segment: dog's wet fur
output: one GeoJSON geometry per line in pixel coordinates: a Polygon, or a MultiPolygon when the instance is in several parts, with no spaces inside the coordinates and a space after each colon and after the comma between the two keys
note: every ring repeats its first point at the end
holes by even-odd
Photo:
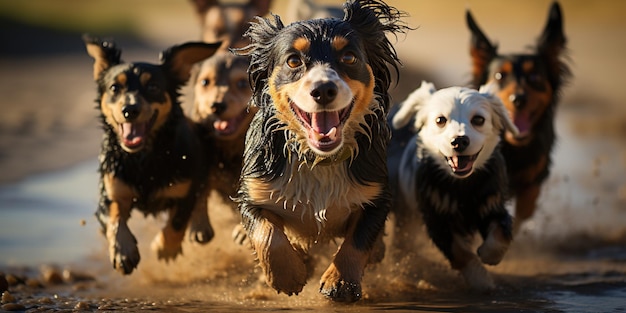
{"type": "Polygon", "coordinates": [[[190,239],[202,243],[208,242],[213,236],[213,230],[208,219],[206,202],[203,198],[207,184],[206,156],[209,152],[200,139],[199,132],[191,121],[184,115],[178,99],[179,89],[190,78],[190,70],[193,64],[212,55],[221,45],[193,42],[171,47],[161,54],[161,64],[155,64],[142,62],[124,63],[121,59],[121,52],[112,41],[84,35],[87,52],[94,60],[94,78],[97,84],[98,96],[96,100],[104,133],[99,159],[100,185],[100,198],[96,214],[109,245],[110,261],[115,269],[124,274],[131,274],[140,261],[136,239],[128,227],[127,222],[133,209],[152,215],[165,211],[169,212],[166,224],[153,241],[152,246],[159,259],[172,260],[182,253],[181,243],[188,228],[190,239]],[[190,223],[192,214],[194,222],[190,223]]]}
{"type": "Polygon", "coordinates": [[[362,298],[361,281],[367,263],[382,260],[384,247],[381,237],[391,200],[387,182],[386,147],[390,136],[386,118],[390,100],[388,92],[392,68],[397,71],[398,60],[394,49],[386,36],[404,32],[407,28],[400,19],[405,14],[378,0],[348,1],[344,6],[345,15],[343,19],[330,18],[300,21],[285,26],[278,16],[257,19],[246,33],[252,44],[234,51],[238,54],[251,57],[249,72],[253,90],[252,105],[258,108],[247,135],[240,184],[237,199],[244,227],[268,284],[277,291],[290,295],[299,293],[306,283],[310,269],[306,264],[308,248],[313,244],[339,238],[343,240],[332,262],[320,279],[320,292],[333,301],[351,302],[362,298]]]}
{"type": "Polygon", "coordinates": [[[479,91],[461,87],[451,87],[436,91],[432,83],[423,82],[421,87],[408,96],[389,117],[394,129],[389,151],[389,169],[391,182],[397,189],[394,211],[398,229],[395,234],[394,242],[399,242],[398,248],[415,236],[417,228],[409,230],[406,221],[421,216],[431,239],[449,261],[452,267],[460,272],[471,289],[479,291],[492,290],[495,286],[493,280],[482,264],[497,265],[505,254],[512,239],[512,218],[504,206],[507,195],[507,181],[506,164],[499,149],[500,135],[504,130],[516,133],[516,128],[508,118],[506,110],[498,98],[490,93],[486,87],[479,91]],[[472,251],[475,233],[482,235],[483,241],[477,252],[472,251]]]}
{"type": "Polygon", "coordinates": [[[534,50],[528,53],[498,54],[496,45],[492,44],[473,18],[469,10],[466,14],[467,25],[471,32],[470,50],[473,66],[473,76],[472,87],[477,88],[481,85],[494,82],[500,85],[498,95],[506,107],[513,121],[519,130],[519,134],[505,133],[502,148],[502,152],[507,163],[510,181],[511,195],[515,197],[515,226],[516,230],[534,214],[542,185],[549,175],[552,160],[551,154],[555,141],[554,119],[562,87],[571,76],[569,69],[562,60],[566,47],[566,38],[563,31],[563,25],[560,5],[556,1],[551,6],[547,22],[534,50]]]}

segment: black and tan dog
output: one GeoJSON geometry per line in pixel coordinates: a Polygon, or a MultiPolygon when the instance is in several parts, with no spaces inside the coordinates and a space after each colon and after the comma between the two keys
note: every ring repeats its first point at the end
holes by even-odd
{"type": "Polygon", "coordinates": [[[387,182],[386,151],[389,135],[386,117],[389,101],[388,89],[391,77],[389,66],[397,70],[397,56],[386,35],[405,31],[406,27],[399,19],[405,14],[379,1],[366,0],[346,2],[344,19],[321,19],[301,21],[285,26],[277,15],[270,19],[257,18],[247,33],[252,44],[236,52],[251,57],[250,79],[253,90],[252,105],[259,107],[247,135],[238,199],[242,220],[268,284],[276,290],[291,295],[301,292],[309,274],[305,262],[307,250],[312,244],[336,238],[344,238],[331,264],[322,276],[320,292],[332,300],[351,302],[361,298],[361,282],[367,262],[383,259],[384,247],[380,238],[390,206],[390,193],[387,182]]]}
{"type": "Polygon", "coordinates": [[[563,31],[561,10],[559,4],[555,2],[551,7],[547,23],[534,51],[527,53],[501,55],[497,53],[497,46],[492,44],[475,22],[470,12],[466,14],[467,23],[472,34],[470,51],[473,63],[473,87],[477,88],[481,85],[490,82],[496,82],[500,86],[499,96],[509,112],[511,118],[519,130],[518,136],[506,131],[504,137],[503,152],[508,168],[512,193],[516,200],[515,215],[515,228],[519,229],[520,225],[534,214],[537,200],[540,194],[541,186],[549,175],[551,163],[551,153],[555,140],[554,118],[562,86],[570,76],[570,72],[565,64],[560,60],[565,49],[566,39],[563,31]]]}
{"type": "MultiPolygon", "coordinates": [[[[241,56],[237,56],[227,51],[219,51],[214,55],[198,64],[192,74],[193,94],[193,100],[192,119],[207,130],[208,139],[215,147],[208,160],[209,172],[210,190],[216,190],[221,198],[221,202],[231,205],[235,213],[237,204],[230,199],[235,197],[242,166],[245,136],[257,108],[248,106],[252,93],[248,79],[247,71],[249,64],[248,58],[241,56]]],[[[244,232],[240,231],[242,227],[237,227],[234,233],[235,238],[240,244],[245,238],[244,232]]]]}
{"type": "MultiPolygon", "coordinates": [[[[393,157],[400,161],[394,169],[390,160],[390,172],[397,172],[392,177],[396,177],[399,192],[396,210],[407,210],[421,213],[429,235],[435,244],[450,262],[451,267],[460,271],[470,288],[481,291],[494,288],[493,280],[482,264],[497,265],[505,254],[512,239],[512,219],[505,207],[507,184],[506,166],[499,149],[500,134],[505,130],[515,134],[517,130],[508,117],[504,107],[499,99],[485,88],[479,92],[473,89],[458,87],[452,87],[436,91],[433,84],[423,82],[421,87],[415,91],[402,103],[392,119],[393,129],[412,128],[414,135],[403,150],[395,150],[402,155],[393,157]],[[484,240],[477,252],[473,251],[474,235],[479,232],[484,240]],[[412,121],[413,125],[407,126],[412,121]]],[[[401,216],[410,216],[407,212],[396,212],[401,216]]]]}
{"type": "Polygon", "coordinates": [[[121,52],[112,41],[106,41],[85,35],[84,39],[88,54],[94,58],[94,75],[98,88],[97,102],[104,132],[100,156],[100,200],[96,215],[108,240],[110,257],[113,267],[124,274],[130,274],[137,266],[140,260],[136,240],[127,225],[132,209],[137,209],[145,214],[156,214],[168,209],[169,218],[165,226],[151,244],[160,259],[171,260],[182,252],[181,243],[195,208],[204,219],[195,221],[190,225],[190,237],[196,241],[205,242],[212,238],[213,232],[206,215],[206,202],[202,197],[206,183],[205,157],[207,152],[190,120],[186,118],[178,100],[180,87],[189,79],[191,66],[195,63],[210,56],[218,49],[219,44],[189,43],[172,47],[162,53],[161,64],[138,63],[123,63],[120,58],[121,52]]]}

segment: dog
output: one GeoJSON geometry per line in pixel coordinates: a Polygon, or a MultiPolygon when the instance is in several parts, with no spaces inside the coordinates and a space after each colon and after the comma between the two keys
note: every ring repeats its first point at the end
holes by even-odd
{"type": "Polygon", "coordinates": [[[243,2],[222,3],[218,0],[190,0],[200,21],[202,31],[202,40],[210,43],[220,41],[222,42],[222,49],[225,50],[230,47],[240,47],[244,46],[248,43],[243,36],[248,27],[250,21],[256,16],[263,16],[269,13],[271,2],[270,0],[250,0],[243,2]]]}
{"type": "Polygon", "coordinates": [[[154,64],[141,62],[125,63],[121,60],[121,52],[112,41],[84,35],[87,52],[94,59],[93,74],[98,90],[97,102],[104,134],[99,158],[100,188],[100,198],[96,214],[108,243],[110,259],[114,269],[124,274],[131,274],[140,261],[137,241],[127,225],[132,209],[137,209],[143,213],[155,215],[166,210],[169,214],[167,222],[151,244],[159,259],[172,260],[182,253],[181,243],[189,224],[189,236],[200,243],[208,242],[213,236],[213,230],[208,219],[206,203],[200,195],[204,194],[207,183],[205,159],[208,152],[198,136],[199,132],[184,114],[178,99],[180,87],[189,79],[191,67],[194,63],[210,56],[219,48],[220,43],[213,44],[193,42],[171,47],[161,54],[161,64],[154,64]],[[204,220],[189,221],[194,211],[204,220]]]}
{"type": "Polygon", "coordinates": [[[430,238],[449,261],[452,267],[460,272],[471,290],[486,291],[494,288],[494,281],[482,264],[497,265],[504,256],[512,239],[512,218],[504,206],[507,195],[507,177],[505,161],[499,149],[500,135],[504,130],[517,134],[516,128],[509,118],[503,105],[487,85],[479,91],[463,87],[450,87],[436,91],[432,83],[422,82],[421,86],[405,99],[391,119],[393,129],[403,129],[413,120],[414,137],[406,145],[397,168],[389,171],[396,171],[398,192],[404,204],[401,208],[420,212],[430,238]],[[484,240],[476,253],[471,249],[477,231],[484,240]]]}
{"type": "Polygon", "coordinates": [[[556,136],[554,126],[555,115],[562,87],[571,76],[569,69],[561,59],[566,47],[566,38],[563,31],[561,8],[555,1],[551,7],[546,25],[533,52],[502,55],[497,52],[497,45],[492,44],[474,20],[469,10],[466,13],[466,21],[471,33],[470,53],[473,65],[473,77],[472,84],[474,88],[486,83],[496,82],[500,88],[498,95],[507,109],[511,118],[519,130],[518,136],[506,131],[502,147],[502,152],[506,160],[510,178],[511,194],[516,199],[515,210],[515,232],[519,229],[523,222],[533,216],[542,185],[549,175],[552,161],[551,156],[556,136]]]}
{"type": "MultiPolygon", "coordinates": [[[[231,205],[235,214],[239,217],[236,211],[236,203],[230,200],[236,195],[243,159],[245,136],[257,108],[247,106],[252,94],[247,72],[249,64],[248,58],[235,55],[227,51],[218,51],[216,54],[196,65],[192,75],[193,91],[193,100],[192,119],[206,129],[209,137],[207,141],[212,142],[215,148],[208,161],[209,169],[209,185],[211,190],[216,190],[222,202],[231,205]]],[[[235,241],[242,245],[245,239],[244,232],[240,227],[236,227],[233,233],[235,241]]]]}
{"type": "Polygon", "coordinates": [[[297,294],[303,289],[309,274],[305,260],[309,248],[315,243],[344,238],[331,264],[321,276],[320,293],[333,301],[350,302],[359,300],[362,293],[361,280],[367,263],[380,261],[384,254],[382,232],[391,202],[387,181],[386,148],[390,136],[386,118],[390,100],[388,92],[392,69],[398,70],[399,59],[386,35],[404,33],[408,27],[400,19],[406,14],[380,1],[358,0],[344,3],[344,19],[330,18],[300,21],[284,26],[280,17],[258,18],[251,25],[246,35],[252,43],[241,49],[234,49],[236,54],[250,57],[249,78],[253,91],[251,105],[258,107],[246,137],[243,166],[236,200],[247,235],[269,286],[288,295],[297,294]]]}

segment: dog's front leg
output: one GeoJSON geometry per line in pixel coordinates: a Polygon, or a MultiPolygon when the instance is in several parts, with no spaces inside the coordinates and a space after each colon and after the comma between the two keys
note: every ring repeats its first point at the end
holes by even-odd
{"type": "Polygon", "coordinates": [[[366,265],[372,262],[379,262],[384,257],[384,244],[382,240],[382,233],[388,210],[383,209],[388,206],[382,205],[383,200],[379,199],[374,205],[368,205],[352,214],[348,224],[346,236],[331,264],[322,276],[320,284],[320,292],[331,300],[341,302],[353,302],[359,300],[362,295],[361,282],[366,265]]]}
{"type": "Polygon", "coordinates": [[[152,250],[156,251],[158,259],[162,259],[166,261],[173,260],[180,254],[182,254],[182,242],[184,238],[185,231],[193,210],[194,209],[193,204],[188,201],[179,201],[179,203],[176,207],[169,209],[168,219],[165,226],[163,228],[154,239],[151,245],[152,250]]]}
{"type": "Polygon", "coordinates": [[[484,240],[482,245],[478,248],[477,253],[483,263],[491,265],[497,265],[502,260],[508,249],[512,240],[512,219],[504,207],[503,205],[500,211],[492,213],[484,220],[480,226],[480,232],[484,240]]]}
{"type": "Polygon", "coordinates": [[[105,233],[108,243],[110,261],[115,269],[123,274],[128,275],[136,268],[140,260],[140,255],[137,247],[137,243],[136,239],[128,227],[127,222],[130,216],[135,195],[132,188],[108,172],[102,176],[102,199],[98,215],[99,219],[104,221],[105,233]]]}
{"type": "Polygon", "coordinates": [[[210,223],[208,212],[208,188],[205,188],[197,197],[189,225],[189,241],[196,242],[203,244],[208,243],[214,236],[214,231],[210,223]]]}
{"type": "Polygon", "coordinates": [[[282,292],[288,295],[297,294],[302,290],[308,277],[307,268],[304,261],[304,253],[301,249],[296,249],[290,242],[284,232],[283,223],[280,217],[268,211],[257,208],[252,208],[243,212],[248,234],[248,238],[257,255],[259,263],[265,274],[267,284],[279,292],[282,292]]]}

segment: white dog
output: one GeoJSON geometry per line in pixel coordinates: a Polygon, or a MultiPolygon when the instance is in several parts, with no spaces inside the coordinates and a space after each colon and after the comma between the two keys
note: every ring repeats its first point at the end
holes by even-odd
{"type": "Polygon", "coordinates": [[[409,127],[412,120],[414,136],[406,143],[400,157],[391,154],[389,159],[401,160],[396,168],[390,168],[397,178],[398,200],[396,220],[402,220],[418,211],[422,214],[428,233],[435,244],[449,260],[453,268],[461,272],[470,288],[481,291],[493,289],[495,283],[481,263],[493,265],[498,264],[504,256],[512,239],[512,219],[505,207],[507,180],[505,162],[498,148],[501,134],[506,129],[514,133],[518,131],[511,121],[502,103],[489,89],[494,86],[484,86],[480,91],[459,87],[451,87],[437,91],[432,83],[422,82],[422,86],[408,96],[392,119],[392,127],[397,130],[409,127]],[[480,233],[484,241],[476,253],[471,250],[475,232],[480,233]]]}

